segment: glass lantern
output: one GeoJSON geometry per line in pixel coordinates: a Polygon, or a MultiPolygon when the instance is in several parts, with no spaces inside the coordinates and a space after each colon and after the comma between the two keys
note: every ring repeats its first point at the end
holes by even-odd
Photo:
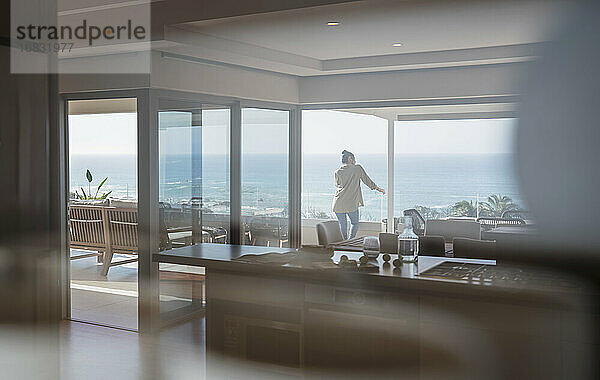
{"type": "Polygon", "coordinates": [[[419,240],[418,236],[414,233],[412,223],[412,218],[409,216],[405,216],[400,219],[404,227],[404,231],[398,236],[398,254],[402,261],[411,263],[413,262],[417,262],[418,258],[419,240]]]}

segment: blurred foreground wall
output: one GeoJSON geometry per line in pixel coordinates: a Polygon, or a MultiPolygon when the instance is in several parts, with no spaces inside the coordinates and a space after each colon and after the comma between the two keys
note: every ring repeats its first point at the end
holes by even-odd
{"type": "MultiPolygon", "coordinates": [[[[58,131],[57,114],[50,105],[58,105],[56,80],[51,75],[10,75],[10,1],[4,1],[0,14],[0,193],[0,365],[2,369],[2,378],[18,379],[23,378],[58,378],[58,321],[60,317],[59,271],[60,243],[59,225],[60,215],[56,209],[58,189],[56,140],[58,131]]],[[[42,1],[37,11],[42,20],[56,7],[54,1],[42,1]]]]}

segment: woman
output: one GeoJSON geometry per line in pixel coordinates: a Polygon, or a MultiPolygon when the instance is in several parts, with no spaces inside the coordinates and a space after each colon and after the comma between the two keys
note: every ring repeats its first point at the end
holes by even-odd
{"type": "Polygon", "coordinates": [[[350,239],[355,237],[359,228],[359,217],[358,206],[364,206],[360,184],[360,180],[371,189],[385,194],[385,190],[377,186],[369,177],[361,166],[356,164],[355,156],[351,152],[344,150],[342,153],[342,166],[335,171],[334,177],[336,189],[333,201],[333,211],[337,216],[344,241],[348,239],[347,226],[347,215],[350,219],[351,224],[350,239]]]}

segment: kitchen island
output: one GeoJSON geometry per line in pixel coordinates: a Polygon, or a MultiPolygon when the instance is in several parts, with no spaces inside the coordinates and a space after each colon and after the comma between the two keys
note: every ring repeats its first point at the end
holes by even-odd
{"type": "Polygon", "coordinates": [[[356,260],[360,253],[336,252],[332,255],[299,252],[289,249],[203,244],[166,251],[153,256],[156,262],[206,267],[206,311],[207,377],[220,376],[237,368],[241,377],[330,377],[361,378],[368,373],[382,378],[563,378],[577,372],[594,370],[576,365],[586,353],[592,353],[596,342],[591,338],[594,314],[587,305],[595,290],[561,274],[536,269],[506,266],[489,260],[455,259],[439,257],[420,257],[418,263],[395,268],[380,257],[370,260],[369,269],[343,268],[336,265],[344,254],[356,260]],[[251,256],[276,253],[285,259],[276,261],[251,256]]]}

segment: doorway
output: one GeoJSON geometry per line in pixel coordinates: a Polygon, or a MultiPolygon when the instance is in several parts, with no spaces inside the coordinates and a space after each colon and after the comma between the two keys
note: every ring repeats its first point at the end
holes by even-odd
{"type": "Polygon", "coordinates": [[[137,199],[137,142],[138,118],[136,98],[115,98],[111,99],[71,100],[67,101],[69,232],[70,274],[70,319],[133,330],[138,330],[137,199]]]}

